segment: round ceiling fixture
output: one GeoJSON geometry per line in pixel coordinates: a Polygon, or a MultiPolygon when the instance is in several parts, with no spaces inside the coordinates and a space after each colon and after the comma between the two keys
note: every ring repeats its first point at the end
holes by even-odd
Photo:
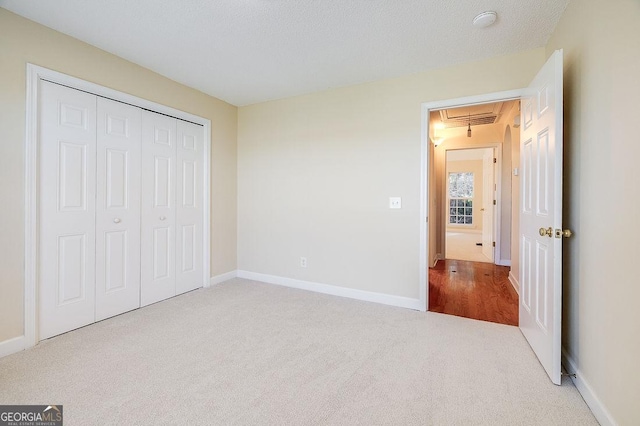
{"type": "Polygon", "coordinates": [[[497,17],[497,13],[494,11],[487,11],[477,15],[473,20],[473,25],[479,28],[485,28],[491,25],[496,21],[497,17]]]}

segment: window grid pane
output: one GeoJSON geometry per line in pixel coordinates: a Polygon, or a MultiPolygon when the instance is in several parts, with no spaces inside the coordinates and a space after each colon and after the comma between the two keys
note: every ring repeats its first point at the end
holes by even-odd
{"type": "Polygon", "coordinates": [[[455,172],[449,174],[449,223],[456,224],[469,225],[473,225],[473,200],[474,174],[471,172],[455,172]]]}
{"type": "Polygon", "coordinates": [[[471,199],[463,199],[458,198],[454,199],[451,199],[449,205],[449,223],[453,224],[472,225],[473,223],[473,203],[471,199]]]}

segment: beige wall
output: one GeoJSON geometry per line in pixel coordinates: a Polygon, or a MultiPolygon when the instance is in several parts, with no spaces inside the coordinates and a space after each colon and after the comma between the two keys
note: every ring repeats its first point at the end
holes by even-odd
{"type": "Polygon", "coordinates": [[[502,261],[511,261],[512,257],[512,253],[513,213],[513,201],[514,183],[517,187],[518,181],[514,180],[512,158],[514,147],[514,143],[519,143],[519,128],[512,128],[513,120],[514,116],[519,115],[518,101],[513,101],[503,123],[503,128],[501,167],[501,203],[500,207],[502,226],[501,224],[500,247],[501,251],[500,256],[502,261]]]}
{"type": "Polygon", "coordinates": [[[420,224],[419,209],[420,195],[421,103],[426,102],[525,87],[543,63],[545,51],[539,49],[401,78],[343,88],[240,108],[238,136],[238,268],[243,270],[413,298],[419,298],[419,234],[420,224]],[[390,210],[387,203],[390,196],[402,196],[402,210],[390,210]],[[308,258],[308,268],[299,268],[300,255],[308,258]]]}
{"type": "Polygon", "coordinates": [[[512,142],[510,126],[506,126],[502,143],[501,170],[497,173],[500,173],[501,192],[500,197],[501,202],[499,207],[500,211],[501,224],[500,231],[500,247],[501,251],[499,260],[511,260],[511,248],[512,214],[511,210],[512,206],[512,183],[511,160],[512,142]]]}
{"type": "Polygon", "coordinates": [[[640,4],[637,0],[574,0],[569,5],[547,47],[547,56],[555,49],[563,48],[565,56],[565,145],[564,224],[576,233],[565,245],[563,345],[578,364],[580,378],[588,383],[596,395],[620,425],[640,424],[640,371],[637,366],[640,355],[640,310],[638,306],[640,287],[637,266],[640,256],[640,227],[638,223],[640,169],[637,162],[640,157],[638,125],[640,90],[640,4]]]}
{"type": "Polygon", "coordinates": [[[519,101],[514,103],[506,121],[505,130],[503,159],[506,159],[508,154],[509,168],[503,171],[503,179],[510,178],[511,182],[509,189],[510,193],[510,212],[511,226],[508,238],[502,239],[502,244],[509,244],[510,250],[509,260],[511,264],[510,273],[512,277],[516,282],[516,286],[519,287],[519,227],[520,179],[519,175],[520,163],[520,127],[513,127],[514,118],[520,114],[519,101]],[[514,175],[514,169],[518,168],[518,176],[514,175]]]}
{"type": "Polygon", "coordinates": [[[519,291],[519,264],[520,260],[519,233],[519,225],[520,219],[519,214],[520,192],[520,128],[510,128],[511,132],[511,166],[512,170],[511,175],[512,180],[511,191],[511,216],[512,220],[511,233],[511,251],[510,255],[511,265],[510,274],[515,281],[519,291]],[[518,176],[514,175],[512,171],[518,168],[518,176]]]}
{"type": "Polygon", "coordinates": [[[501,218],[502,222],[500,240],[501,251],[500,256],[502,261],[509,261],[511,265],[511,273],[517,280],[519,263],[519,245],[518,241],[519,215],[518,211],[519,195],[519,178],[513,174],[513,169],[519,166],[519,158],[520,128],[513,128],[514,118],[520,116],[519,99],[510,103],[501,122],[502,144],[501,187],[501,218]]]}
{"type": "Polygon", "coordinates": [[[29,62],[210,119],[212,123],[212,228],[211,272],[215,275],[236,269],[236,154],[237,108],[163,77],[148,70],[72,38],[20,17],[0,8],[0,136],[0,196],[3,204],[0,219],[0,342],[23,334],[24,232],[24,159],[26,63],[29,62]]]}
{"type": "Polygon", "coordinates": [[[428,147],[429,152],[428,157],[428,205],[428,243],[427,264],[430,268],[434,266],[440,257],[444,257],[444,253],[440,254],[437,249],[437,243],[438,225],[440,213],[437,203],[437,187],[435,161],[435,151],[436,147],[429,140],[428,147]]]}
{"type": "Polygon", "coordinates": [[[474,174],[473,203],[473,222],[472,226],[450,225],[448,213],[445,218],[445,225],[448,231],[466,232],[470,231],[477,232],[482,232],[483,226],[482,218],[483,194],[484,185],[483,162],[482,160],[465,160],[455,161],[447,160],[445,171],[445,184],[446,188],[444,193],[445,199],[444,203],[447,210],[449,209],[448,193],[449,195],[448,174],[456,172],[470,172],[474,174]]]}

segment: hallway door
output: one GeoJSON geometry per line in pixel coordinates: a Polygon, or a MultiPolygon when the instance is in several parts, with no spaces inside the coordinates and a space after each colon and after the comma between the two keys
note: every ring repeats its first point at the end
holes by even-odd
{"type": "Polygon", "coordinates": [[[521,161],[520,242],[520,293],[519,322],[521,330],[553,382],[559,385],[561,381],[561,320],[562,298],[562,187],[563,121],[563,55],[560,49],[553,54],[534,79],[522,99],[521,120],[522,124],[520,148],[521,161]]]}
{"type": "Polygon", "coordinates": [[[494,245],[494,211],[495,207],[493,203],[495,199],[494,164],[494,149],[484,149],[483,160],[483,196],[482,219],[482,254],[486,257],[493,263],[495,250],[494,245]]]}

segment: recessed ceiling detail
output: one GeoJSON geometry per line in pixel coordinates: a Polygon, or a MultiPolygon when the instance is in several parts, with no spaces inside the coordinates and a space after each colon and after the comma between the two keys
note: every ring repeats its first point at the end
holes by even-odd
{"type": "Polygon", "coordinates": [[[493,124],[499,121],[503,112],[504,102],[495,103],[471,106],[452,109],[439,110],[440,119],[445,128],[463,127],[467,127],[469,123],[473,126],[488,124],[493,124]]]}
{"type": "Polygon", "coordinates": [[[405,75],[545,46],[569,0],[543,0],[533,1],[493,0],[490,7],[501,16],[489,31],[481,31],[469,24],[481,9],[470,7],[468,0],[349,0],[215,0],[0,0],[0,6],[39,23],[76,38],[208,94],[239,106],[405,75]]]}

